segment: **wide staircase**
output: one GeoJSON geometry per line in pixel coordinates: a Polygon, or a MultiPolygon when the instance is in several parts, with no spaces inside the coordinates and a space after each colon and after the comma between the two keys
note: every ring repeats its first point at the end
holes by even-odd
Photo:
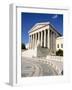
{"type": "Polygon", "coordinates": [[[38,46],[33,49],[23,50],[22,52],[22,56],[27,57],[46,57],[48,55],[52,55],[52,53],[50,49],[41,47],[42,46],[38,46]]]}
{"type": "Polygon", "coordinates": [[[30,49],[22,51],[22,56],[27,57],[31,57],[35,56],[35,51],[33,49],[30,49]]]}
{"type": "Polygon", "coordinates": [[[45,57],[50,54],[50,50],[48,48],[44,48],[40,46],[38,46],[37,49],[37,57],[45,57]]]}

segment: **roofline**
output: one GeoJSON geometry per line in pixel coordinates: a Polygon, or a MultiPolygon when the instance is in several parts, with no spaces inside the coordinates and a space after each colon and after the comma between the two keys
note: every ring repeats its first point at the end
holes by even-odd
{"type": "MultiPolygon", "coordinates": [[[[47,26],[48,25],[49,25],[61,36],[63,35],[55,29],[57,28],[53,27],[55,26],[53,25],[49,22],[47,22],[49,23],[41,27],[36,29],[33,31],[31,31],[31,30],[35,25],[40,24],[40,23],[37,23],[33,26],[28,33],[30,33],[35,31],[39,29],[47,26]]],[[[43,23],[41,23],[41,24],[42,24],[43,23]]]]}
{"type": "Polygon", "coordinates": [[[48,24],[46,25],[45,25],[32,31],[27,32],[30,33],[35,31],[39,29],[47,26],[48,25],[50,25],[48,24]]]}
{"type": "Polygon", "coordinates": [[[63,35],[58,31],[57,30],[54,26],[54,24],[53,26],[50,22],[50,26],[61,36],[63,35]]]}
{"type": "MultiPolygon", "coordinates": [[[[37,23],[30,29],[28,33],[31,32],[31,31],[35,25],[39,24],[40,25],[45,23],[46,25],[43,25],[45,26],[50,24],[50,22],[43,22],[41,23],[37,23]],[[48,24],[46,24],[46,23],[47,23],[48,24]]],[[[38,29],[40,29],[38,28],[34,30],[34,31],[38,29]]],[[[42,27],[44,26],[41,27],[39,28],[42,28],[42,27]]]]}

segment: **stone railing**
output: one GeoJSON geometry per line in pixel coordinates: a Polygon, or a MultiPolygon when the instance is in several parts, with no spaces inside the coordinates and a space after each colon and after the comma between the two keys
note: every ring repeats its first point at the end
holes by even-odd
{"type": "Polygon", "coordinates": [[[46,59],[58,61],[60,62],[61,60],[63,63],[63,56],[47,56],[46,59]]]}
{"type": "Polygon", "coordinates": [[[49,65],[55,69],[59,76],[60,74],[61,76],[63,69],[63,57],[57,56],[47,56],[46,58],[44,57],[34,58],[35,61],[45,63],[49,65]]]}

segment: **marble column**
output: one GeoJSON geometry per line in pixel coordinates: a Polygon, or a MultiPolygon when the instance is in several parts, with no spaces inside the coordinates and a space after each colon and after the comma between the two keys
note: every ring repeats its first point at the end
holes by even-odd
{"type": "Polygon", "coordinates": [[[55,54],[56,52],[56,32],[55,34],[55,54]]]}
{"type": "Polygon", "coordinates": [[[52,52],[53,50],[53,32],[51,33],[52,37],[51,43],[52,47],[52,52]]]}
{"type": "Polygon", "coordinates": [[[38,45],[40,42],[40,32],[38,32],[38,45]]]}
{"type": "Polygon", "coordinates": [[[56,42],[55,35],[55,31],[53,35],[54,37],[53,36],[54,40],[53,38],[54,43],[54,53],[56,53],[56,42]]]}
{"type": "Polygon", "coordinates": [[[33,36],[33,43],[32,48],[34,48],[34,33],[33,36]]]}
{"type": "Polygon", "coordinates": [[[48,33],[47,37],[48,35],[47,40],[48,40],[47,43],[48,41],[48,46],[46,47],[50,48],[50,30],[48,28],[48,33]]]}
{"type": "Polygon", "coordinates": [[[53,41],[52,40],[53,43],[53,53],[54,51],[54,31],[53,34],[53,39],[52,37],[53,41]]]}
{"type": "Polygon", "coordinates": [[[32,34],[31,37],[31,43],[30,47],[32,48],[32,34]]]}
{"type": "Polygon", "coordinates": [[[36,33],[35,35],[35,47],[36,45],[36,33]]]}
{"type": "Polygon", "coordinates": [[[43,32],[41,30],[41,45],[42,47],[43,39],[43,32]]]}
{"type": "Polygon", "coordinates": [[[52,49],[52,30],[51,32],[51,51],[52,49]]]}
{"type": "Polygon", "coordinates": [[[37,32],[35,35],[35,48],[37,45],[37,32]]]}
{"type": "Polygon", "coordinates": [[[34,48],[35,46],[35,33],[34,35],[34,48]]]}
{"type": "Polygon", "coordinates": [[[46,30],[44,30],[44,47],[46,47],[46,30]]]}
{"type": "Polygon", "coordinates": [[[31,35],[31,49],[33,46],[33,35],[31,35]]]}
{"type": "Polygon", "coordinates": [[[52,52],[53,50],[53,31],[52,33],[52,52]]]}

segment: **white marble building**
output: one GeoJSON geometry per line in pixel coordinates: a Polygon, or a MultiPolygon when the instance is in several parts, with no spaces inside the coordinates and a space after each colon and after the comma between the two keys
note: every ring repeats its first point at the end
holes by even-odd
{"type": "Polygon", "coordinates": [[[60,50],[59,49],[63,50],[63,37],[58,37],[56,40],[56,51],[60,50]]]}
{"type": "Polygon", "coordinates": [[[56,38],[61,36],[61,35],[56,29],[50,22],[40,22],[42,23],[37,23],[30,29],[28,33],[29,33],[29,49],[27,50],[30,50],[25,52],[29,53],[29,51],[33,54],[30,56],[41,56],[45,57],[45,56],[53,54],[52,55],[54,54],[55,56],[56,52],[56,38]]]}

